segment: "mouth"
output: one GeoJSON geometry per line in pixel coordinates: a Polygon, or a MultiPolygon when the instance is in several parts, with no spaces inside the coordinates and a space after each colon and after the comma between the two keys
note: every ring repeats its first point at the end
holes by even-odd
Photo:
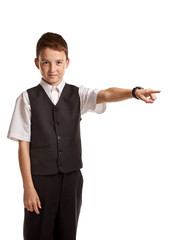
{"type": "Polygon", "coordinates": [[[47,75],[51,78],[54,78],[58,75],[54,74],[49,74],[47,75]]]}

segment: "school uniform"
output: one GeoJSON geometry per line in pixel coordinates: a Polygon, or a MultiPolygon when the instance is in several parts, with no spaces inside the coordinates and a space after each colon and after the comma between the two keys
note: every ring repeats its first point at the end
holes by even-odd
{"type": "Polygon", "coordinates": [[[7,137],[13,140],[21,140],[30,142],[30,151],[31,171],[33,183],[41,202],[42,207],[39,214],[28,211],[25,207],[24,212],[23,234],[25,240],[75,240],[82,199],[83,177],[80,169],[83,167],[81,146],[80,127],[81,115],[87,112],[92,111],[99,113],[103,113],[106,108],[106,104],[96,104],[97,95],[100,90],[86,88],[82,86],[78,87],[68,84],[63,81],[56,87],[52,87],[41,78],[41,82],[35,87],[29,89],[20,95],[16,102],[15,107],[7,137]]]}

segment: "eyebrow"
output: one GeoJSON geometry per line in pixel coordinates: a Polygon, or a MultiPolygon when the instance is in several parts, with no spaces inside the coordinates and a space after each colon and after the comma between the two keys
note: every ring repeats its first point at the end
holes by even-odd
{"type": "MultiPolygon", "coordinates": [[[[46,61],[51,62],[47,59],[43,59],[40,61],[46,61]]],[[[63,59],[58,59],[55,61],[59,61],[63,62],[63,59]]]]}

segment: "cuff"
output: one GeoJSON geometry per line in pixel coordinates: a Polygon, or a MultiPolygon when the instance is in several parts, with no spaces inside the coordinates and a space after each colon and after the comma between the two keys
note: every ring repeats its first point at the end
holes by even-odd
{"type": "MultiPolygon", "coordinates": [[[[95,110],[93,111],[99,114],[101,114],[105,112],[107,105],[106,103],[101,103],[97,104],[96,102],[95,110]]],[[[94,91],[96,95],[96,98],[95,103],[97,100],[97,95],[100,90],[96,89],[94,91]]]]}

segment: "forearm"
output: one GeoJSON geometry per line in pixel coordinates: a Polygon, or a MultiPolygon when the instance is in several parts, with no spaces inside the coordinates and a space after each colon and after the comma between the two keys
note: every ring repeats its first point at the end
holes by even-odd
{"type": "Polygon", "coordinates": [[[132,93],[132,89],[126,89],[118,88],[112,87],[114,88],[109,88],[105,90],[101,90],[98,94],[97,99],[97,103],[110,102],[116,102],[126,100],[132,98],[133,98],[132,93]]]}
{"type": "Polygon", "coordinates": [[[31,166],[29,152],[29,143],[21,141],[19,141],[19,147],[18,152],[19,164],[22,177],[23,181],[23,187],[25,188],[29,188],[34,187],[31,174],[31,166]]]}

